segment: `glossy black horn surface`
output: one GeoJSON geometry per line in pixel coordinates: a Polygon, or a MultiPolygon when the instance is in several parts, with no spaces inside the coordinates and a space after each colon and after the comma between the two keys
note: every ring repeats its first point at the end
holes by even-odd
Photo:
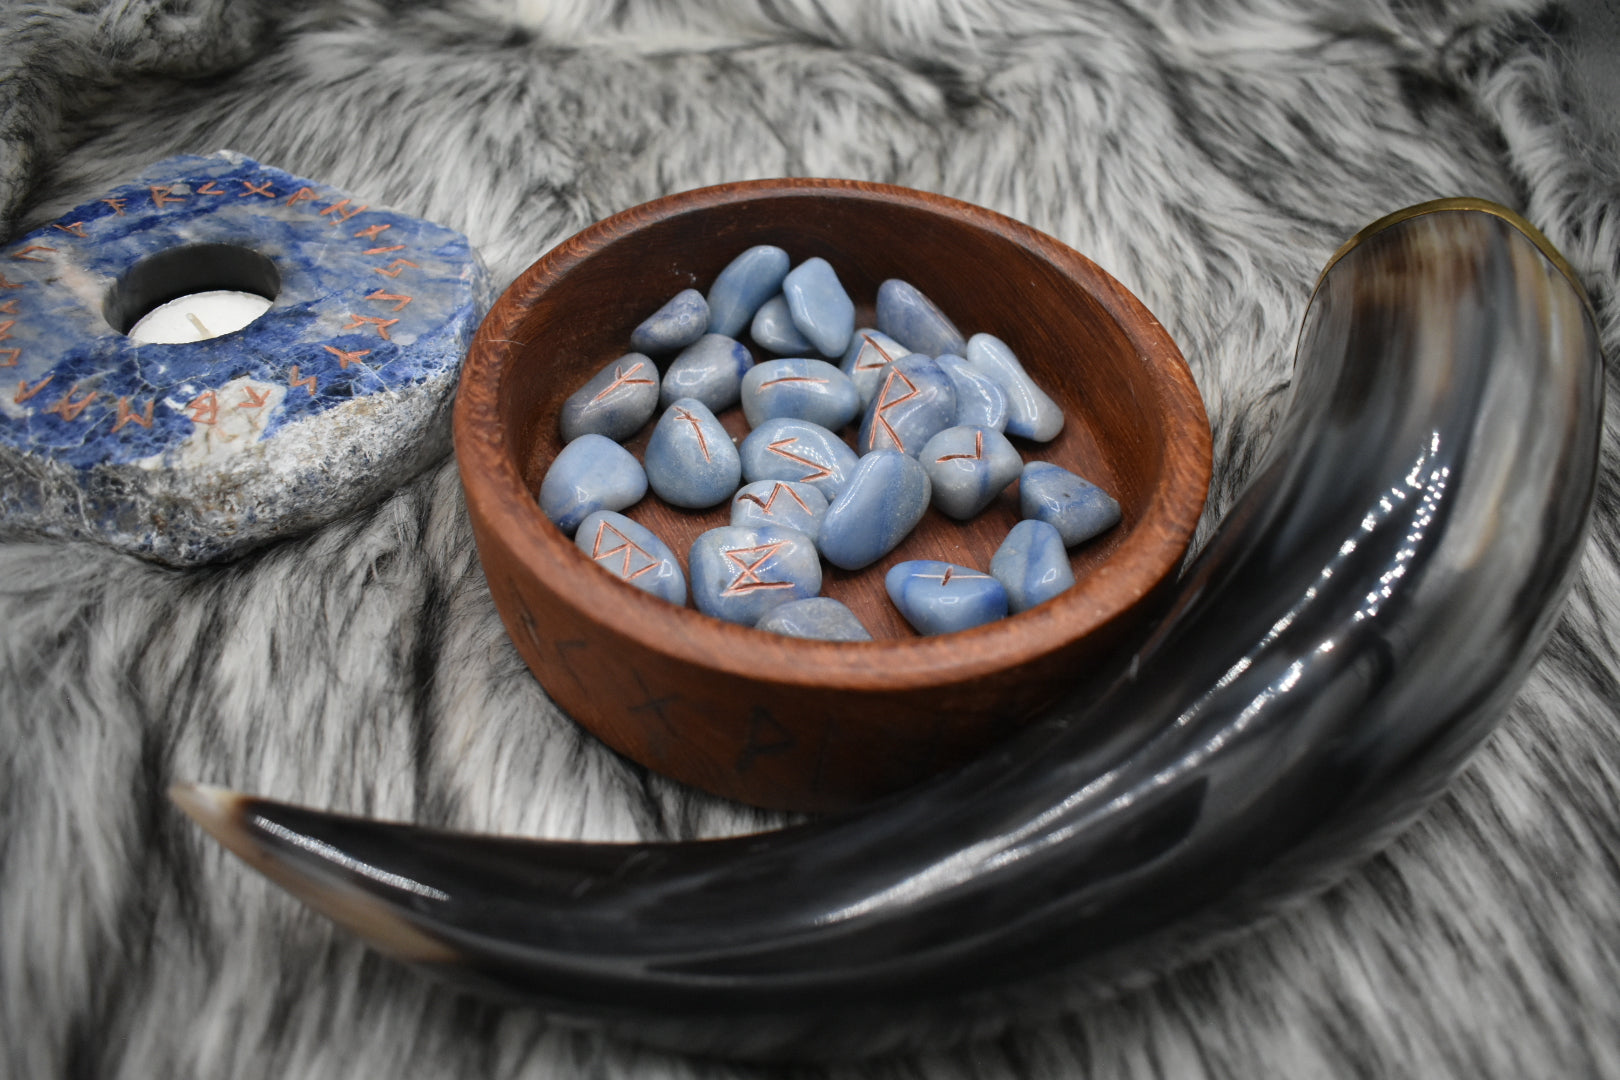
{"type": "Polygon", "coordinates": [[[1121,680],[1085,711],[1035,727],[968,768],[844,817],[759,836],[674,844],[575,844],[469,836],[337,816],[200,788],[177,788],[176,798],[225,843],[304,900],[385,950],[460,982],[535,1002],[560,1016],[667,1046],[732,1056],[843,1056],[932,1044],[992,1029],[1010,1015],[1109,990],[1181,959],[1287,897],[1325,884],[1388,837],[1452,776],[1504,709],[1549,632],[1578,559],[1595,485],[1604,382],[1596,332],[1578,286],[1529,225],[1486,203],[1451,201],[1407,210],[1366,231],[1330,263],[1303,320],[1293,401],[1267,459],[1183,581],[1178,603],[1121,680]]]}

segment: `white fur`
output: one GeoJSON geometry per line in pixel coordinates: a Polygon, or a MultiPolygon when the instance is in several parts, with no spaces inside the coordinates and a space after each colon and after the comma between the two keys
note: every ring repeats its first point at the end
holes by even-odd
{"type": "MultiPolygon", "coordinates": [[[[1345,237],[1387,210],[1444,194],[1481,194],[1521,208],[1561,246],[1593,290],[1611,356],[1620,345],[1620,176],[1563,106],[1568,91],[1530,3],[1284,3],[1279,0],[1014,0],[490,0],[428,9],[360,0],[261,7],[202,1],[18,6],[0,16],[0,225],[36,226],[155,158],[227,147],[467,231],[501,282],[591,220],[664,193],[730,179],[787,174],[854,176],[941,191],[1014,215],[1091,255],[1148,303],[1187,354],[1210,412],[1218,465],[1206,530],[1230,504],[1265,448],[1290,379],[1294,338],[1317,271],[1345,237]]],[[[678,788],[615,757],[551,706],[504,636],[475,557],[453,462],[445,461],[367,512],[230,565],[177,574],[88,546],[0,543],[0,1073],[9,1076],[567,1077],[752,1075],[751,1069],[672,1057],[557,1029],[533,1012],[466,999],[370,953],[207,842],[162,797],[169,781],[186,777],[349,812],[464,828],[571,838],[690,837],[767,827],[779,819],[678,788]]],[[[1389,849],[1328,894],[1142,991],[973,1046],[813,1072],[831,1077],[1620,1076],[1620,736],[1614,720],[1620,691],[1620,413],[1611,379],[1608,450],[1591,546],[1564,622],[1501,729],[1444,798],[1389,849]]]]}

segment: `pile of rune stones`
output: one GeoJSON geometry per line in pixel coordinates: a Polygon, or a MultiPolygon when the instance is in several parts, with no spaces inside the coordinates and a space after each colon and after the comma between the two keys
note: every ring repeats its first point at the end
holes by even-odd
{"type": "Polygon", "coordinates": [[[707,294],[683,290],[635,329],[628,354],[608,364],[567,400],[559,416],[563,446],[540,486],[540,508],[589,558],[620,579],[676,605],[685,605],[688,584],[671,549],[651,531],[621,513],[651,490],[670,505],[699,510],[730,500],[731,524],[701,533],[687,555],[694,606],[711,616],[790,636],[845,641],[871,639],[847,606],[821,593],[821,559],[849,571],[870,565],[897,547],[932,505],[957,521],[974,517],[1017,479],[1022,520],[1012,528],[985,571],[930,559],[897,563],[884,579],[888,595],[908,622],[923,635],[961,630],[1017,613],[1058,595],[1074,583],[1067,550],[1119,522],[1119,504],[1094,484],[1050,462],[1025,462],[1006,435],[1047,443],[1060,432],[1065,418],[1001,340],[981,332],[966,340],[939,308],[905,280],[887,279],[877,292],[876,328],[854,328],[854,306],[828,262],[814,257],[794,267],[784,249],[763,244],[744,251],[720,273],[707,294]],[[751,430],[738,446],[715,417],[739,402],[751,430]],[[662,408],[641,462],[623,446],[662,408]],[[746,327],[759,348],[783,358],[757,363],[739,337],[746,327]],[[836,433],[859,417],[858,454],[836,433]],[[652,357],[671,357],[662,373],[652,357]]]}

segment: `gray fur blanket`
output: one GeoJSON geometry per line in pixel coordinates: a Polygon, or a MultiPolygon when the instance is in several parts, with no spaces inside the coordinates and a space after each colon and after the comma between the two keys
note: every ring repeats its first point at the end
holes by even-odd
{"type": "MultiPolygon", "coordinates": [[[[1406,4],[1385,0],[484,0],[423,5],[384,0],[67,0],[57,3],[0,5],[0,240],[41,224],[160,157],[229,148],[467,232],[500,284],[589,222],[661,194],[727,180],[778,175],[856,176],[942,192],[1010,214],[1090,255],[1144,300],[1188,356],[1214,426],[1216,474],[1204,527],[1220,519],[1267,444],[1314,276],[1343,239],[1388,210],[1443,195],[1476,194],[1520,209],[1564,251],[1595,297],[1610,357],[1620,350],[1620,161],[1584,124],[1564,78],[1559,10],[1530,0],[1406,4]]],[[[8,1077],[752,1077],[753,1067],[686,1059],[557,1028],[536,1012],[460,996],[372,953],[228,856],[173,809],[163,793],[173,779],[197,779],[319,807],[467,829],[567,838],[691,837],[769,827],[776,819],[652,777],[604,748],[550,704],[504,636],[473,549],[453,460],[445,460],[362,513],[226,565],[178,573],[87,545],[0,540],[0,1073],[8,1077]]],[[[1610,380],[1607,450],[1593,536],[1560,628],[1502,726],[1448,792],[1386,851],[1331,890],[1167,977],[1086,1012],[1019,1025],[997,1040],[911,1057],[796,1070],[793,1075],[850,1077],[1620,1077],[1620,387],[1610,380]]]]}

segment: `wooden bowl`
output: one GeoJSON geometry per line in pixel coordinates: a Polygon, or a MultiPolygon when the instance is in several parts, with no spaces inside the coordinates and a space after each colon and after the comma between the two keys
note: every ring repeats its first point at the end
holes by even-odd
{"type": "MultiPolygon", "coordinates": [[[[1176,346],[1152,315],[1115,280],[1077,252],[1009,218],[956,200],[897,187],[837,180],[782,179],[729,184],[664,197],[601,221],[551,250],[510,285],[482,324],[464,367],[455,412],[455,445],[478,549],[495,603],[521,655],[555,702],[617,751],[667,776],[761,807],[819,811],[845,808],[960,763],[1026,722],[1138,638],[1157,614],[1200,515],[1210,474],[1210,434],[1199,394],[1176,346]],[[557,419],[563,401],[607,362],[627,352],[632,329],[682,288],[706,288],[741,250],[762,242],[781,246],[798,262],[816,255],[829,260],[857,305],[857,326],[872,326],[876,289],[885,278],[902,277],[924,291],[968,335],[983,330],[1004,339],[1067,415],[1064,431],[1048,445],[1014,440],[1026,460],[1053,461],[1098,483],[1121,502],[1123,523],[1070,553],[1077,586],[1039,607],[985,627],[938,637],[918,637],[892,607],[883,585],[885,570],[903,559],[936,558],[983,569],[1019,515],[1015,487],[965,525],[931,510],[909,538],[876,565],[851,574],[826,565],[823,592],[848,604],[874,635],[872,643],[832,643],[780,637],[667,604],[604,573],[539,511],[536,493],[561,444],[557,419]]],[[[650,494],[626,513],[661,536],[682,561],[699,533],[729,522],[729,505],[696,512],[669,507],[650,494]]],[[[738,409],[720,418],[738,439],[748,430],[738,409]]],[[[626,445],[639,457],[651,427],[626,445]]]]}

